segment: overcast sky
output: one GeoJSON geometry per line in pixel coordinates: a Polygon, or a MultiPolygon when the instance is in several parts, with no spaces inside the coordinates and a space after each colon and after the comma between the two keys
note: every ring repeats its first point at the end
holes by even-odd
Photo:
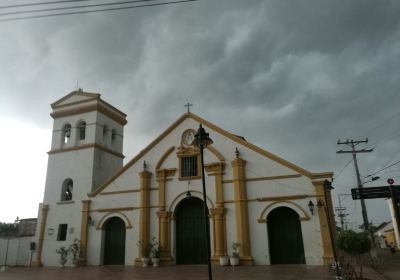
{"type": "MultiPolygon", "coordinates": [[[[312,172],[331,171],[336,173],[333,196],[337,204],[337,194],[348,193],[356,184],[354,168],[350,154],[336,154],[337,149],[349,149],[337,146],[337,140],[369,138],[369,143],[358,148],[375,148],[372,153],[359,154],[360,172],[365,176],[399,160],[400,81],[399,77],[400,55],[400,1],[357,1],[239,0],[201,0],[196,2],[128,10],[7,22],[0,22],[0,156],[0,221],[11,222],[18,216],[22,218],[36,217],[39,203],[43,196],[52,125],[50,104],[79,87],[85,91],[101,93],[103,99],[128,114],[128,123],[125,127],[124,152],[128,161],[186,111],[184,103],[193,102],[192,112],[235,134],[243,136],[249,141],[312,172]]],[[[389,218],[387,203],[381,199],[367,202],[369,219],[378,224],[389,218]]],[[[344,196],[343,205],[347,207],[351,226],[361,223],[360,204],[344,196]]],[[[399,182],[400,163],[377,174],[382,178],[365,186],[386,184],[386,178],[393,177],[399,182]]],[[[2,0],[0,5],[30,2],[26,0],[2,0]]]]}

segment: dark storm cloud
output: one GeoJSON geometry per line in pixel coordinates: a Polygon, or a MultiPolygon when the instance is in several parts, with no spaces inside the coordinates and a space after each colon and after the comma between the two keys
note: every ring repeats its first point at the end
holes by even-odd
{"type": "MultiPolygon", "coordinates": [[[[193,112],[236,134],[244,136],[250,141],[311,171],[339,171],[350,157],[335,154],[337,139],[370,137],[370,144],[395,135],[398,118],[370,131],[398,110],[400,84],[398,74],[400,63],[399,1],[316,1],[204,0],[193,3],[123,11],[0,24],[3,37],[0,43],[1,79],[0,110],[50,129],[49,105],[78,86],[89,92],[100,92],[105,100],[128,114],[128,124],[125,131],[125,151],[128,160],[158,135],[186,110],[183,106],[187,101],[193,103],[193,112]]],[[[396,137],[360,158],[362,172],[367,173],[385,163],[396,150],[396,137]]],[[[349,191],[339,187],[352,184],[352,168],[348,173],[344,172],[337,181],[339,191],[349,191]]]]}

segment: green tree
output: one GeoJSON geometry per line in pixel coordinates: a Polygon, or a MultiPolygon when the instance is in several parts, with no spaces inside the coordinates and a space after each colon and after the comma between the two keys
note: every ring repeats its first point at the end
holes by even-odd
{"type": "Polygon", "coordinates": [[[351,256],[359,267],[359,274],[357,277],[358,279],[362,279],[362,269],[363,267],[362,256],[370,251],[371,247],[371,243],[368,237],[367,233],[361,232],[362,233],[357,233],[351,230],[347,230],[340,232],[337,242],[338,248],[342,250],[351,256]]]}
{"type": "Polygon", "coordinates": [[[5,237],[14,236],[16,235],[18,230],[18,226],[16,224],[12,223],[4,223],[0,222],[0,237],[5,237]]]}

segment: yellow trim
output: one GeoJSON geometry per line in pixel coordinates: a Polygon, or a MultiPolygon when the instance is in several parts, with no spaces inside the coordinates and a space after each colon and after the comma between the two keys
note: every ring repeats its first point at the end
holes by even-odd
{"type": "Polygon", "coordinates": [[[90,211],[93,212],[116,212],[125,211],[129,211],[137,209],[140,209],[140,207],[120,207],[118,208],[108,208],[94,209],[90,211]]]}
{"type": "MultiPolygon", "coordinates": [[[[328,222],[327,215],[325,212],[325,207],[316,208],[318,213],[320,229],[322,241],[323,252],[323,256],[324,264],[329,264],[330,261],[333,260],[333,251],[328,222]]],[[[328,207],[331,205],[325,200],[324,187],[324,179],[319,179],[317,180],[313,180],[313,184],[315,188],[316,193],[320,198],[326,207],[328,207]]],[[[332,222],[333,218],[333,215],[329,215],[331,221],[332,229],[336,228],[335,222],[332,222]]],[[[330,199],[330,195],[329,197],[328,199],[330,199]]],[[[329,213],[330,212],[328,208],[329,213]]]]}
{"type": "Polygon", "coordinates": [[[32,262],[32,266],[36,267],[43,266],[42,261],[42,255],[44,239],[48,213],[49,209],[49,205],[42,205],[41,210],[42,217],[41,218],[39,233],[38,245],[37,248],[36,259],[32,262]]]}
{"type": "Polygon", "coordinates": [[[122,219],[124,221],[126,230],[127,229],[129,229],[133,228],[131,223],[128,217],[124,213],[117,211],[110,211],[110,212],[103,216],[99,221],[96,226],[96,230],[102,230],[104,227],[104,223],[108,218],[109,216],[114,215],[111,217],[118,217],[122,219]]]}
{"type": "Polygon", "coordinates": [[[157,170],[161,168],[161,166],[167,157],[174,151],[175,147],[173,146],[169,148],[160,158],[156,165],[156,168],[155,169],[157,170]]]}
{"type": "Polygon", "coordinates": [[[119,111],[118,113],[111,111],[110,108],[107,108],[108,104],[103,104],[104,102],[102,101],[95,104],[91,105],[74,108],[62,110],[54,112],[53,112],[49,115],[54,119],[60,118],[73,115],[86,113],[89,112],[97,111],[105,115],[118,123],[122,125],[124,125],[127,123],[125,114],[119,111]]]}
{"type": "Polygon", "coordinates": [[[294,200],[298,200],[312,197],[316,197],[316,195],[312,194],[306,194],[302,195],[296,195],[282,196],[268,197],[264,197],[256,198],[256,200],[260,202],[265,201],[281,201],[294,200]]]}
{"type": "Polygon", "coordinates": [[[329,174],[334,174],[330,172],[322,173],[312,173],[295,165],[258,147],[220,128],[192,113],[185,113],[180,117],[155,139],[147,146],[137,155],[132,159],[119,171],[111,177],[101,186],[96,190],[89,195],[94,196],[98,194],[101,190],[105,188],[113,181],[137,162],[145,155],[154,147],[159,143],[169,134],[184,121],[189,118],[193,119],[201,124],[218,132],[235,142],[245,146],[254,151],[287,167],[294,170],[303,175],[309,178],[316,177],[329,174]]]}
{"type": "MultiPolygon", "coordinates": [[[[66,106],[64,105],[58,105],[61,103],[65,101],[74,95],[87,97],[91,98],[90,100],[96,99],[100,99],[100,96],[102,96],[98,93],[91,93],[79,91],[73,91],[55,102],[51,104],[51,108],[56,108],[66,106]]],[[[88,100],[83,100],[83,102],[87,101],[88,100]]]]}
{"type": "MultiPolygon", "coordinates": [[[[139,173],[140,181],[140,186],[141,190],[140,195],[140,203],[139,224],[139,236],[138,240],[147,245],[150,240],[150,193],[151,181],[152,173],[146,170],[139,173]]],[[[138,247],[139,258],[143,257],[143,245],[138,247]]]]}
{"type": "MultiPolygon", "coordinates": [[[[186,198],[186,195],[187,191],[186,191],[179,194],[174,198],[169,207],[169,212],[173,213],[172,214],[172,218],[175,219],[175,212],[176,208],[180,201],[186,198]]],[[[202,200],[203,200],[203,193],[199,191],[189,189],[190,193],[191,193],[192,197],[196,197],[202,200]]],[[[207,196],[207,204],[209,209],[214,208],[215,206],[212,200],[207,196]]]]}
{"type": "Polygon", "coordinates": [[[56,105],[58,106],[54,108],[62,108],[71,106],[80,104],[89,103],[91,102],[99,99],[98,97],[95,97],[91,98],[84,100],[77,101],[62,105],[56,105]]]}
{"type": "Polygon", "coordinates": [[[245,167],[246,165],[246,161],[240,158],[236,158],[231,162],[233,174],[233,188],[235,203],[236,232],[236,239],[240,246],[239,253],[241,258],[245,258],[248,262],[249,266],[253,264],[252,260],[251,251],[250,228],[248,209],[247,195],[246,176],[246,171],[245,167]]]}
{"type": "MultiPolygon", "coordinates": [[[[302,177],[302,175],[300,174],[288,174],[290,175],[285,175],[273,176],[263,177],[247,178],[244,180],[249,181],[260,181],[273,180],[277,180],[286,179],[302,177]]],[[[223,183],[233,183],[233,180],[223,180],[223,183]]]]}
{"type": "Polygon", "coordinates": [[[223,156],[216,148],[211,145],[209,146],[207,146],[206,149],[207,149],[218,158],[219,161],[225,161],[225,160],[223,156]]]}
{"type": "Polygon", "coordinates": [[[259,219],[257,220],[259,223],[263,223],[267,222],[267,218],[269,213],[273,210],[279,207],[288,207],[295,211],[299,216],[300,221],[307,221],[311,219],[309,215],[307,213],[299,204],[286,200],[280,200],[275,202],[274,202],[265,207],[261,213],[259,219]],[[289,206],[284,204],[289,204],[289,206]]]}
{"type": "Polygon", "coordinates": [[[120,194],[129,193],[140,192],[140,189],[130,189],[132,190],[127,190],[115,191],[105,192],[101,192],[100,195],[111,195],[120,194]]]}
{"type": "Polygon", "coordinates": [[[60,205],[73,204],[76,202],[72,200],[68,200],[70,201],[61,201],[57,202],[57,205],[60,205]]]}
{"type": "Polygon", "coordinates": [[[125,156],[124,155],[111,150],[99,144],[95,143],[90,143],[92,144],[84,144],[82,145],[65,148],[53,150],[49,151],[48,154],[52,154],[61,153],[79,150],[84,149],[92,148],[96,148],[100,150],[104,151],[121,158],[125,158],[125,156]]]}
{"type": "Polygon", "coordinates": [[[80,241],[79,260],[79,264],[82,265],[86,265],[87,250],[88,236],[88,220],[90,208],[91,201],[89,200],[82,200],[81,224],[80,241]]]}

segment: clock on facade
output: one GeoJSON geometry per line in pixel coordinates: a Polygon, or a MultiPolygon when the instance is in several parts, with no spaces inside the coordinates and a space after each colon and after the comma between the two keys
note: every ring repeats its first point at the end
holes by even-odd
{"type": "Polygon", "coordinates": [[[186,146],[191,146],[193,141],[196,138],[194,138],[196,131],[192,129],[188,129],[190,130],[186,130],[182,135],[182,144],[186,146]]]}

